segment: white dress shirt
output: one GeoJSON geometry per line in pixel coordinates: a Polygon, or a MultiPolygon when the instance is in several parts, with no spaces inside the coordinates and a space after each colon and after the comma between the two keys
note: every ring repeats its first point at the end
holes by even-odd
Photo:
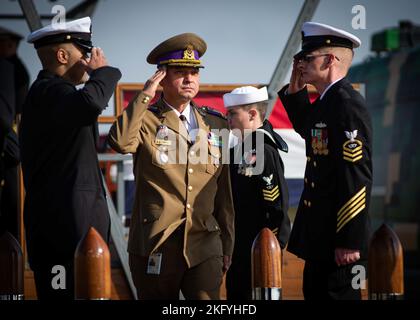
{"type": "Polygon", "coordinates": [[[176,114],[178,118],[182,115],[184,115],[187,121],[183,121],[188,133],[189,133],[190,137],[192,141],[195,141],[195,139],[198,131],[193,129],[198,129],[198,126],[196,118],[191,105],[190,102],[183,111],[181,114],[177,109],[176,109],[170,105],[167,101],[163,100],[176,114]]]}

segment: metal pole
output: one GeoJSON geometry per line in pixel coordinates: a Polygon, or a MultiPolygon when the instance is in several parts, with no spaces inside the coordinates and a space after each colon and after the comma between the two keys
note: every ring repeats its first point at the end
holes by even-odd
{"type": "Polygon", "coordinates": [[[40,17],[38,13],[32,0],[19,0],[19,4],[21,8],[30,29],[32,33],[32,31],[42,28],[42,25],[40,17]]]}
{"type": "Polygon", "coordinates": [[[301,42],[301,27],[304,22],[311,20],[316,9],[319,3],[319,0],[306,0],[300,12],[284,49],[269,84],[268,88],[269,100],[266,116],[268,120],[277,99],[277,93],[281,88],[280,86],[284,84],[285,78],[290,67],[293,55],[297,52],[301,42]]]}

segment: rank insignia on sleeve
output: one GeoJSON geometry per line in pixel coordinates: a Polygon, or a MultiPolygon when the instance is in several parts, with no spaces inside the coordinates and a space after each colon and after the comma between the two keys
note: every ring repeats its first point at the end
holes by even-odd
{"type": "Polygon", "coordinates": [[[358,131],[359,130],[355,130],[353,131],[346,131],[344,132],[346,136],[349,140],[345,141],[343,145],[343,159],[350,162],[355,162],[363,158],[362,151],[363,153],[362,146],[363,146],[361,141],[356,139],[358,131]]]}
{"type": "Polygon", "coordinates": [[[268,189],[263,189],[262,192],[263,192],[263,196],[264,200],[269,201],[274,201],[278,198],[280,194],[279,187],[278,185],[275,186],[271,185],[271,189],[267,190],[268,189]]]}
{"type": "Polygon", "coordinates": [[[279,196],[280,195],[279,186],[273,184],[273,174],[270,175],[266,177],[264,176],[262,176],[262,178],[266,184],[265,188],[263,188],[262,193],[263,191],[263,196],[264,200],[269,201],[275,201],[279,196]]]}
{"type": "Polygon", "coordinates": [[[311,129],[311,144],[313,151],[314,155],[327,155],[329,154],[328,145],[328,134],[327,125],[324,123],[320,122],[320,123],[315,124],[316,129],[311,129]]]}

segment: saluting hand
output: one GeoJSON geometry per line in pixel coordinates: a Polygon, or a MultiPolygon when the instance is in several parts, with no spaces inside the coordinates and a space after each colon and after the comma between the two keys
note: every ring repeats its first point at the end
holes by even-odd
{"type": "Polygon", "coordinates": [[[82,60],[85,65],[89,70],[90,71],[92,71],[101,67],[107,66],[108,64],[106,58],[102,49],[98,47],[94,47],[91,52],[91,55],[89,59],[83,60],[82,60]]]}
{"type": "Polygon", "coordinates": [[[160,83],[165,77],[166,75],[166,66],[161,66],[155,73],[152,77],[147,80],[144,87],[143,92],[144,93],[151,97],[154,97],[160,83]]]}
{"type": "Polygon", "coordinates": [[[299,61],[296,59],[294,59],[292,73],[291,75],[289,87],[288,86],[287,92],[291,94],[295,93],[303,89],[305,85],[304,81],[302,79],[302,74],[300,70],[298,69],[298,65],[299,61]]]}

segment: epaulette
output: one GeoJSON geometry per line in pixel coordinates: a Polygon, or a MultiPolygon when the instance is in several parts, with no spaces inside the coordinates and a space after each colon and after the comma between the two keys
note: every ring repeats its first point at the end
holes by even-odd
{"type": "Polygon", "coordinates": [[[160,109],[156,106],[158,105],[152,105],[148,107],[148,110],[156,114],[160,113],[160,109]]]}
{"type": "Polygon", "coordinates": [[[226,120],[227,119],[225,115],[219,111],[215,109],[206,106],[202,106],[202,107],[198,109],[200,109],[206,113],[212,115],[222,118],[226,120]]]}

